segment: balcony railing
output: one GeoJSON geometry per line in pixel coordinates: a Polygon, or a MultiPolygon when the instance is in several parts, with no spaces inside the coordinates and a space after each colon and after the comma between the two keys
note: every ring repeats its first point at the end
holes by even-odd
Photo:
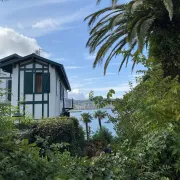
{"type": "Polygon", "coordinates": [[[73,109],[73,99],[64,98],[63,101],[63,108],[64,110],[68,110],[73,109]]]}

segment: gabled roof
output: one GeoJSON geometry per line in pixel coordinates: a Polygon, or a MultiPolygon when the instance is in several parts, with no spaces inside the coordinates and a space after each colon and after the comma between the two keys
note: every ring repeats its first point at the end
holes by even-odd
{"type": "Polygon", "coordinates": [[[22,57],[20,56],[19,55],[15,53],[15,54],[10,55],[1,59],[0,58],[0,63],[1,63],[15,59],[20,58],[22,57]]]}
{"type": "Polygon", "coordinates": [[[70,84],[67,77],[65,70],[63,65],[50,60],[39,56],[34,53],[31,54],[23,57],[22,57],[16,54],[14,54],[10,56],[4,58],[0,60],[0,68],[1,68],[7,72],[11,73],[12,72],[12,68],[14,64],[20,63],[30,59],[35,59],[33,60],[37,59],[39,60],[55,66],[61,77],[63,82],[64,82],[65,87],[66,85],[67,90],[71,90],[70,84]]]}

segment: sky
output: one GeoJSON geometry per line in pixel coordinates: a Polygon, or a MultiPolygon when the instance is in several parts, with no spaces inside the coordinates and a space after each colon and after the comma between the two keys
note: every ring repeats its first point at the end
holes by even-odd
{"type": "MultiPolygon", "coordinates": [[[[89,50],[86,46],[86,43],[89,37],[89,28],[86,21],[84,23],[84,18],[97,10],[110,5],[110,0],[106,0],[98,6],[96,4],[96,0],[8,0],[8,1],[0,3],[0,59],[11,54],[16,53],[23,56],[34,52],[40,48],[44,50],[41,54],[43,56],[64,65],[68,77],[73,91],[69,92],[69,97],[76,99],[83,100],[87,98],[90,91],[94,91],[95,95],[100,95],[105,97],[110,89],[114,89],[116,93],[115,97],[122,97],[124,93],[129,91],[129,81],[133,82],[134,86],[136,85],[135,79],[137,70],[141,70],[143,66],[137,66],[133,72],[131,72],[131,62],[127,67],[123,67],[120,73],[117,72],[122,58],[122,56],[118,56],[112,60],[108,68],[106,76],[103,75],[103,65],[93,69],[92,65],[95,58],[95,54],[91,55],[89,54],[89,50]]],[[[125,2],[125,0],[121,0],[120,2],[125,2]]]]}

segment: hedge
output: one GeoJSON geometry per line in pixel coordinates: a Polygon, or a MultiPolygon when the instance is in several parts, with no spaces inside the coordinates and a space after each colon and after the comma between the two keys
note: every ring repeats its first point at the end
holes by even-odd
{"type": "Polygon", "coordinates": [[[81,155],[83,150],[84,144],[84,133],[82,128],[79,124],[78,120],[76,118],[68,117],[57,117],[55,118],[50,118],[44,119],[40,121],[37,123],[32,123],[27,131],[23,137],[23,138],[27,138],[29,139],[29,143],[33,143],[36,142],[39,147],[44,148],[49,148],[52,144],[69,143],[69,145],[68,150],[74,155],[81,155]],[[45,139],[44,141],[42,140],[45,139]]]}

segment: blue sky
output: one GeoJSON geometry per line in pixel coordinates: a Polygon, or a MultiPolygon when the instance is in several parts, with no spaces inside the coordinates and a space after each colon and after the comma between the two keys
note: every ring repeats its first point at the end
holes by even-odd
{"type": "Polygon", "coordinates": [[[143,69],[140,66],[135,69],[133,73],[131,73],[131,63],[126,69],[125,66],[119,74],[118,71],[119,63],[121,60],[122,56],[117,56],[117,58],[112,61],[108,69],[106,77],[103,74],[103,66],[99,66],[95,69],[92,68],[94,58],[94,55],[89,55],[88,50],[85,46],[89,36],[89,29],[86,22],[82,20],[91,13],[105,6],[110,5],[110,1],[106,0],[100,5],[96,7],[96,1],[88,0],[8,0],[8,1],[0,4],[0,39],[1,43],[0,51],[1,57],[8,55],[12,53],[17,53],[23,55],[34,52],[35,49],[42,48],[48,52],[41,54],[50,59],[58,62],[64,65],[72,87],[71,97],[78,99],[84,99],[92,89],[95,93],[95,94],[105,96],[109,89],[115,89],[117,97],[120,97],[129,90],[129,81],[135,82],[136,69],[143,69]]]}

